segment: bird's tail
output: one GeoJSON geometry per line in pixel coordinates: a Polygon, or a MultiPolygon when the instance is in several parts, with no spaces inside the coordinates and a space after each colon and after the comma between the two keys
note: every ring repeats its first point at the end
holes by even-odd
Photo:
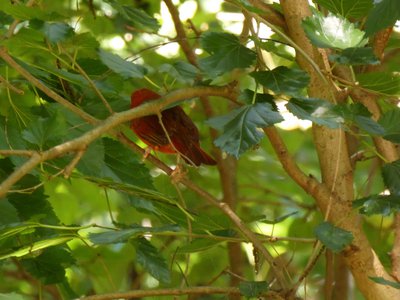
{"type": "Polygon", "coordinates": [[[194,146],[189,149],[188,148],[188,153],[184,153],[183,157],[186,162],[192,165],[199,166],[200,164],[211,165],[216,165],[216,161],[209,155],[203,150],[201,149],[200,145],[192,145],[194,146]]]}

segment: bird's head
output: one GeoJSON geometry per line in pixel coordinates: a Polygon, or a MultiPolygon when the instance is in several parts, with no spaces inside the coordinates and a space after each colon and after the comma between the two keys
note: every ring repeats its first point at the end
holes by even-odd
{"type": "Polygon", "coordinates": [[[144,88],[143,88],[133,92],[131,95],[131,108],[137,107],[138,106],[147,101],[153,100],[157,99],[161,97],[160,95],[148,89],[144,88]]]}

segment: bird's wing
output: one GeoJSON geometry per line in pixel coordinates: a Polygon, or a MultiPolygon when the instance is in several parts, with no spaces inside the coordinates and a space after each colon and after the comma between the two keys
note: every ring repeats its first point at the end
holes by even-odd
{"type": "Polygon", "coordinates": [[[159,123],[158,117],[154,115],[150,115],[152,116],[147,116],[136,119],[133,120],[131,126],[134,131],[143,141],[151,146],[163,146],[169,144],[168,139],[163,129],[159,123]]]}

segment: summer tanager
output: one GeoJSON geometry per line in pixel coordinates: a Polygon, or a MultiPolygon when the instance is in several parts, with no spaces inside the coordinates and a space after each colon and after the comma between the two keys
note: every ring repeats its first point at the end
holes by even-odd
{"type": "MultiPolygon", "coordinates": [[[[208,165],[215,165],[216,161],[201,149],[199,139],[199,134],[198,130],[193,122],[180,106],[175,106],[161,112],[161,121],[164,127],[161,126],[158,115],[151,115],[131,120],[131,128],[139,138],[151,148],[151,149],[165,153],[179,153],[187,163],[198,166],[202,163],[208,165]]],[[[131,93],[131,108],[137,107],[145,102],[157,99],[162,96],[148,89],[144,88],[131,93]]]]}

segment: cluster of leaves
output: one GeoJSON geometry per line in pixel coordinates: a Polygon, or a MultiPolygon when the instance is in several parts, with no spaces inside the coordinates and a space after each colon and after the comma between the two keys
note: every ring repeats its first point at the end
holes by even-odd
{"type": "MultiPolygon", "coordinates": [[[[0,2],[0,33],[5,37],[14,19],[22,22],[18,32],[0,42],[17,63],[52,90],[98,120],[105,118],[110,114],[97,95],[101,92],[115,112],[129,108],[129,94],[132,89],[146,85],[146,76],[160,81],[169,76],[183,86],[191,84],[211,84],[222,80],[234,70],[241,69],[247,79],[263,87],[268,93],[247,89],[242,91],[239,100],[243,105],[223,115],[208,120],[207,124],[219,130],[220,134],[214,143],[225,152],[238,158],[261,142],[263,135],[261,129],[284,121],[275,103],[281,98],[288,99],[286,108],[298,118],[331,128],[342,128],[355,135],[357,128],[367,136],[378,136],[395,143],[400,143],[400,109],[390,105],[376,122],[366,108],[359,103],[333,104],[323,99],[307,98],[305,90],[309,84],[309,75],[296,67],[293,57],[283,49],[283,42],[254,40],[255,45],[285,60],[287,66],[279,66],[274,69],[253,71],[257,65],[257,51],[245,46],[237,36],[217,29],[202,33],[198,46],[205,52],[196,67],[181,60],[172,61],[152,53],[141,55],[142,64],[129,60],[100,46],[102,40],[124,30],[120,23],[154,35],[160,28],[159,22],[150,15],[159,10],[159,3],[146,11],[128,5],[127,1],[110,0],[100,2],[111,10],[111,17],[105,15],[91,16],[92,8],[82,3],[81,12],[70,8],[60,10],[61,4],[43,0],[40,6],[28,7],[23,3],[0,2]],[[79,30],[71,25],[77,14],[82,14],[80,24],[85,30],[79,30]]],[[[52,207],[65,200],[59,195],[48,199],[51,183],[41,184],[47,176],[61,171],[73,159],[71,154],[46,163],[22,179],[14,189],[31,194],[11,193],[0,204],[0,259],[19,258],[18,263],[34,277],[46,284],[59,283],[68,298],[77,297],[65,275],[65,269],[75,267],[82,247],[72,243],[88,243],[99,248],[111,245],[116,247],[121,244],[130,255],[125,264],[137,263],[162,284],[169,285],[174,279],[172,269],[160,254],[157,242],[144,236],[170,236],[189,232],[210,237],[193,239],[192,243],[182,243],[176,255],[208,251],[221,245],[221,241],[238,236],[229,221],[219,212],[201,215],[183,207],[170,191],[161,193],[148,168],[126,148],[110,137],[103,137],[90,145],[79,162],[71,182],[82,180],[104,190],[117,191],[126,201],[121,206],[135,209],[136,219],[151,218],[152,226],[145,226],[122,216],[113,228],[105,228],[96,233],[94,225],[71,225],[78,221],[69,216],[64,220],[52,207]]],[[[8,96],[0,92],[8,101],[0,110],[0,149],[12,149],[45,150],[81,135],[93,127],[23,79],[1,61],[0,69],[10,83],[26,91],[24,96],[8,96]]],[[[398,0],[384,0],[373,7],[372,1],[329,1],[319,0],[318,3],[330,12],[327,16],[318,12],[303,21],[303,27],[311,42],[318,47],[332,49],[331,62],[348,66],[373,65],[379,63],[366,38],[384,27],[391,26],[398,18],[398,0]],[[360,20],[368,15],[364,30],[349,19],[360,20]],[[385,15],[384,22],[376,22],[378,15],[385,15]]],[[[388,214],[399,209],[400,183],[400,163],[397,161],[383,166],[383,180],[391,195],[375,195],[357,200],[354,205],[364,214],[388,214]]],[[[359,87],[384,97],[398,97],[400,93],[400,77],[394,72],[357,74],[359,87]]],[[[316,230],[316,237],[336,253],[352,242],[352,235],[328,223],[322,223],[316,230]]],[[[1,158],[0,178],[4,179],[27,160],[20,157],[1,158]]],[[[245,282],[239,288],[247,297],[254,297],[268,289],[267,283],[245,282]]],[[[138,38],[128,51],[137,52],[144,46],[138,38]]],[[[245,1],[236,1],[240,7],[258,12],[245,1]]],[[[90,288],[82,286],[80,292],[86,293],[90,288]]],[[[100,6],[95,8],[94,14],[101,10],[100,6]]],[[[83,203],[89,199],[78,199],[83,203]]]]}

